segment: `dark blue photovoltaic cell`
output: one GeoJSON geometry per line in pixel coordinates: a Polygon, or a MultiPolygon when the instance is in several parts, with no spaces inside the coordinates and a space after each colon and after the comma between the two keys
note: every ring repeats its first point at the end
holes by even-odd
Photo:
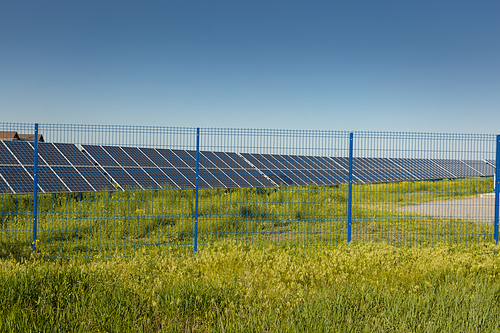
{"type": "Polygon", "coordinates": [[[453,176],[458,178],[463,177],[472,177],[481,176],[481,173],[475,170],[459,160],[441,159],[432,159],[432,161],[452,174],[453,176]]]}
{"type": "Polygon", "coordinates": [[[5,181],[4,181],[2,177],[0,177],[0,193],[12,193],[12,192],[5,181]]]}
{"type": "Polygon", "coordinates": [[[102,146],[102,147],[113,159],[119,165],[123,167],[136,167],[138,166],[127,154],[121,147],[111,146],[102,146]]]}
{"type": "Polygon", "coordinates": [[[259,154],[254,154],[242,153],[241,155],[249,162],[255,167],[260,170],[275,168],[271,163],[265,159],[259,154]]]}
{"type": "MultiPolygon", "coordinates": [[[[189,165],[180,158],[173,150],[167,149],[156,149],[158,153],[159,153],[174,167],[179,169],[188,168],[189,168],[189,165]]],[[[185,152],[182,156],[187,157],[184,155],[188,155],[185,152]]],[[[190,159],[193,159],[189,156],[187,156],[190,159]]],[[[191,163],[190,160],[186,161],[190,163],[191,163]]],[[[175,151],[178,152],[180,151],[175,151]]]]}
{"type": "Polygon", "coordinates": [[[116,188],[112,184],[111,180],[105,177],[102,172],[97,167],[85,166],[80,166],[76,168],[82,175],[91,185],[96,191],[107,189],[112,190],[116,188]]]}
{"type": "Polygon", "coordinates": [[[353,175],[365,183],[375,183],[396,181],[411,180],[413,177],[399,166],[388,159],[378,158],[353,158],[353,175]]]}
{"type": "Polygon", "coordinates": [[[263,171],[272,181],[280,186],[293,186],[297,185],[288,175],[282,172],[276,171],[275,169],[276,173],[270,170],[265,170],[263,171]]]}
{"type": "MultiPolygon", "coordinates": [[[[200,152],[199,157],[200,166],[204,167],[207,169],[213,169],[227,167],[217,156],[210,152],[203,151],[205,152],[200,152]]],[[[196,151],[192,153],[196,154],[196,151]]]]}
{"type": "Polygon", "coordinates": [[[286,169],[290,170],[295,169],[294,165],[292,164],[286,156],[282,155],[265,155],[266,158],[276,166],[280,169],[286,169]]]}
{"type": "MultiPolygon", "coordinates": [[[[2,141],[18,159],[22,165],[34,165],[34,150],[32,146],[28,142],[18,141],[2,141]]],[[[43,165],[43,161],[38,161],[38,165],[43,165]]]]}
{"type": "Polygon", "coordinates": [[[119,166],[116,161],[114,161],[111,157],[103,148],[99,146],[87,145],[83,145],[84,150],[86,151],[88,155],[92,157],[100,166],[105,167],[110,166],[117,167],[119,166]]]}
{"type": "Polygon", "coordinates": [[[155,182],[143,169],[137,167],[137,168],[130,167],[126,167],[124,168],[131,177],[145,189],[156,189],[160,188],[160,185],[155,182]]]}
{"type": "Polygon", "coordinates": [[[445,170],[429,159],[423,159],[401,158],[396,158],[391,160],[411,175],[416,180],[425,180],[440,179],[451,178],[454,176],[445,170]]]}
{"type": "Polygon", "coordinates": [[[119,167],[104,167],[104,169],[109,176],[119,185],[124,189],[131,188],[137,188],[141,187],[139,185],[123,168],[119,167]]]}
{"type": "Polygon", "coordinates": [[[94,190],[85,180],[78,172],[74,167],[70,166],[52,166],[53,171],[56,173],[69,188],[73,192],[89,192],[94,190]]]}
{"type": "MultiPolygon", "coordinates": [[[[149,160],[156,166],[160,168],[172,168],[175,166],[162,156],[158,150],[151,148],[140,148],[141,152],[148,157],[149,160]]],[[[176,162],[181,164],[181,161],[176,157],[177,158],[176,162]]],[[[166,152],[167,152],[165,149],[165,154],[168,155],[166,152]]]]}
{"type": "Polygon", "coordinates": [[[180,188],[182,187],[178,186],[174,180],[169,178],[163,171],[157,168],[144,168],[144,171],[159,184],[163,188],[180,188]]]}
{"type": "Polygon", "coordinates": [[[172,150],[172,152],[176,155],[186,164],[191,168],[194,169],[196,168],[196,152],[194,151],[176,150],[172,150]]]}
{"type": "Polygon", "coordinates": [[[225,185],[214,176],[207,169],[201,168],[199,170],[200,179],[202,179],[208,186],[206,187],[204,186],[202,187],[200,183],[200,188],[223,188],[226,187],[225,185]]]}
{"type": "MultiPolygon", "coordinates": [[[[253,186],[248,180],[243,177],[241,173],[236,170],[232,169],[223,169],[224,172],[237,186],[234,187],[246,188],[253,187],[253,186]]],[[[244,174],[248,177],[251,177],[251,175],[247,173],[243,173],[244,174]]],[[[244,171],[243,169],[239,169],[240,171],[244,171]]]]}
{"type": "MultiPolygon", "coordinates": [[[[38,166],[38,174],[37,179],[38,185],[42,188],[44,192],[48,193],[61,192],[68,192],[69,190],[63,183],[56,175],[48,166],[38,166]]],[[[29,172],[33,172],[33,166],[26,166],[29,172]]]]}
{"type": "MultiPolygon", "coordinates": [[[[39,157],[43,158],[48,165],[53,166],[66,166],[71,165],[58,150],[51,143],[39,142],[38,145],[38,151],[39,157]]],[[[40,163],[40,158],[39,161],[40,163]]]]}
{"type": "Polygon", "coordinates": [[[219,169],[207,169],[219,182],[223,184],[223,187],[228,188],[237,188],[238,186],[235,180],[231,179],[232,178],[228,176],[226,172],[228,169],[223,170],[219,169]]]}
{"type": "Polygon", "coordinates": [[[327,185],[327,183],[326,183],[319,177],[318,176],[317,172],[315,172],[311,170],[300,170],[304,175],[306,177],[312,181],[312,184],[317,185],[327,185]]]}
{"type": "Polygon", "coordinates": [[[245,169],[243,170],[241,169],[235,171],[243,176],[247,182],[248,182],[254,187],[272,187],[276,185],[271,182],[271,181],[262,174],[256,170],[254,169],[245,169]]]}
{"type": "MultiPolygon", "coordinates": [[[[196,175],[194,171],[190,169],[163,168],[161,170],[171,179],[175,182],[179,188],[184,189],[190,189],[195,188],[195,179],[196,175]]],[[[203,184],[203,188],[208,188],[208,185],[201,180],[199,182],[203,184]]]]}
{"type": "Polygon", "coordinates": [[[60,143],[52,143],[66,158],[74,166],[90,166],[94,165],[84,153],[79,150],[76,146],[72,144],[60,143]]]}
{"type": "Polygon", "coordinates": [[[131,147],[121,147],[125,152],[127,155],[131,157],[136,164],[144,168],[149,167],[155,167],[155,165],[139,148],[131,147]]]}
{"type": "Polygon", "coordinates": [[[2,165],[0,168],[0,172],[5,180],[10,186],[14,191],[16,193],[33,193],[33,180],[27,172],[20,166],[8,166],[2,165]]]}
{"type": "Polygon", "coordinates": [[[227,165],[227,168],[236,169],[250,168],[251,166],[247,163],[241,157],[234,153],[213,152],[214,156],[215,155],[227,165]]]}
{"type": "Polygon", "coordinates": [[[3,143],[5,141],[0,141],[0,165],[19,165],[18,161],[14,157],[3,143]]]}
{"type": "Polygon", "coordinates": [[[481,174],[481,176],[493,176],[495,172],[495,169],[484,161],[476,160],[463,160],[461,161],[481,174]]]}

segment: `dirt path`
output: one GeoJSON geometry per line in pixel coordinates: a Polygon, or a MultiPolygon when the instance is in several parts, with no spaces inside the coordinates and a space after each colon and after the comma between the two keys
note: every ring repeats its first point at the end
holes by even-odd
{"type": "Polygon", "coordinates": [[[398,208],[399,211],[451,218],[456,218],[478,222],[493,223],[494,219],[494,199],[495,197],[493,193],[483,194],[472,198],[437,201],[417,205],[398,208]]]}

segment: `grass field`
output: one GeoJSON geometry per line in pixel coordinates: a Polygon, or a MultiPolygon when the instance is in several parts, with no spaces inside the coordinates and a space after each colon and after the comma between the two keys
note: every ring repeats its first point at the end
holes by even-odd
{"type": "MultiPolygon", "coordinates": [[[[116,252],[133,252],[145,245],[169,246],[176,245],[192,252],[194,240],[194,190],[130,190],[126,191],[87,193],[39,194],[37,248],[43,252],[56,255],[109,256],[116,252]]],[[[218,240],[233,239],[248,244],[263,245],[271,244],[309,246],[334,246],[346,241],[347,237],[348,188],[346,184],[337,186],[316,186],[227,190],[200,190],[198,214],[198,242],[201,247],[218,240]]],[[[464,198],[492,191],[492,177],[433,181],[399,182],[380,184],[353,185],[352,228],[352,242],[371,241],[384,241],[395,245],[434,244],[441,243],[456,244],[492,241],[493,230],[490,224],[458,219],[430,216],[401,212],[397,208],[407,205],[451,199],[464,198]]],[[[12,251],[25,252],[31,248],[33,219],[31,198],[27,195],[14,195],[2,194],[0,200],[0,242],[7,245],[12,251]]]]}
{"type": "Polygon", "coordinates": [[[497,253],[498,248],[491,244],[477,244],[467,247],[440,245],[432,247],[394,247],[383,243],[341,244],[334,248],[311,249],[302,247],[265,246],[261,247],[224,240],[208,246],[194,258],[174,247],[167,252],[153,246],[126,257],[118,255],[110,260],[84,261],[78,258],[47,260],[38,255],[27,259],[14,259],[4,252],[0,261],[0,332],[500,332],[500,258],[497,253]]]}

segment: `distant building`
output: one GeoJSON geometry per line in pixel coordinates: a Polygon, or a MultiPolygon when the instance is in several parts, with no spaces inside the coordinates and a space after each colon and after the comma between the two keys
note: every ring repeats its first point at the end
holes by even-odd
{"type": "MultiPolygon", "coordinates": [[[[34,134],[18,134],[17,132],[13,131],[0,131],[0,140],[9,141],[27,141],[34,142],[35,137],[34,134]]],[[[39,133],[38,137],[38,141],[40,142],[44,142],[43,135],[39,133]]]]}

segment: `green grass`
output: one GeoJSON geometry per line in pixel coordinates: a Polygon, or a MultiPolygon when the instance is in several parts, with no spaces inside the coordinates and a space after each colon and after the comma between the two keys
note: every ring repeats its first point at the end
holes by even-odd
{"type": "Polygon", "coordinates": [[[478,244],[467,247],[441,245],[433,247],[395,247],[380,243],[340,244],[335,248],[278,247],[270,245],[260,247],[225,241],[207,246],[194,258],[179,251],[178,247],[162,250],[156,247],[148,248],[129,257],[118,255],[108,261],[85,261],[75,258],[70,259],[46,260],[39,255],[28,259],[0,259],[0,332],[500,332],[500,258],[496,252],[498,248],[490,244],[478,244]]]}
{"type": "MultiPolygon", "coordinates": [[[[132,253],[143,246],[154,245],[166,246],[175,245],[192,251],[194,239],[194,190],[135,190],[78,194],[39,194],[37,248],[44,252],[55,255],[78,254],[85,256],[109,255],[117,251],[132,253]]],[[[348,188],[346,184],[338,186],[313,186],[258,189],[220,190],[199,190],[198,241],[200,245],[223,239],[234,239],[247,243],[265,245],[270,243],[285,245],[336,245],[346,241],[348,188]]],[[[397,207],[433,201],[469,197],[492,190],[492,178],[488,177],[434,181],[404,182],[358,185],[353,185],[352,230],[352,241],[384,241],[396,245],[451,243],[472,243],[492,240],[492,225],[464,220],[417,215],[398,211],[397,207]]],[[[25,251],[31,247],[32,235],[32,201],[30,195],[13,195],[3,194],[0,198],[0,242],[5,244],[13,251],[25,251]]]]}

